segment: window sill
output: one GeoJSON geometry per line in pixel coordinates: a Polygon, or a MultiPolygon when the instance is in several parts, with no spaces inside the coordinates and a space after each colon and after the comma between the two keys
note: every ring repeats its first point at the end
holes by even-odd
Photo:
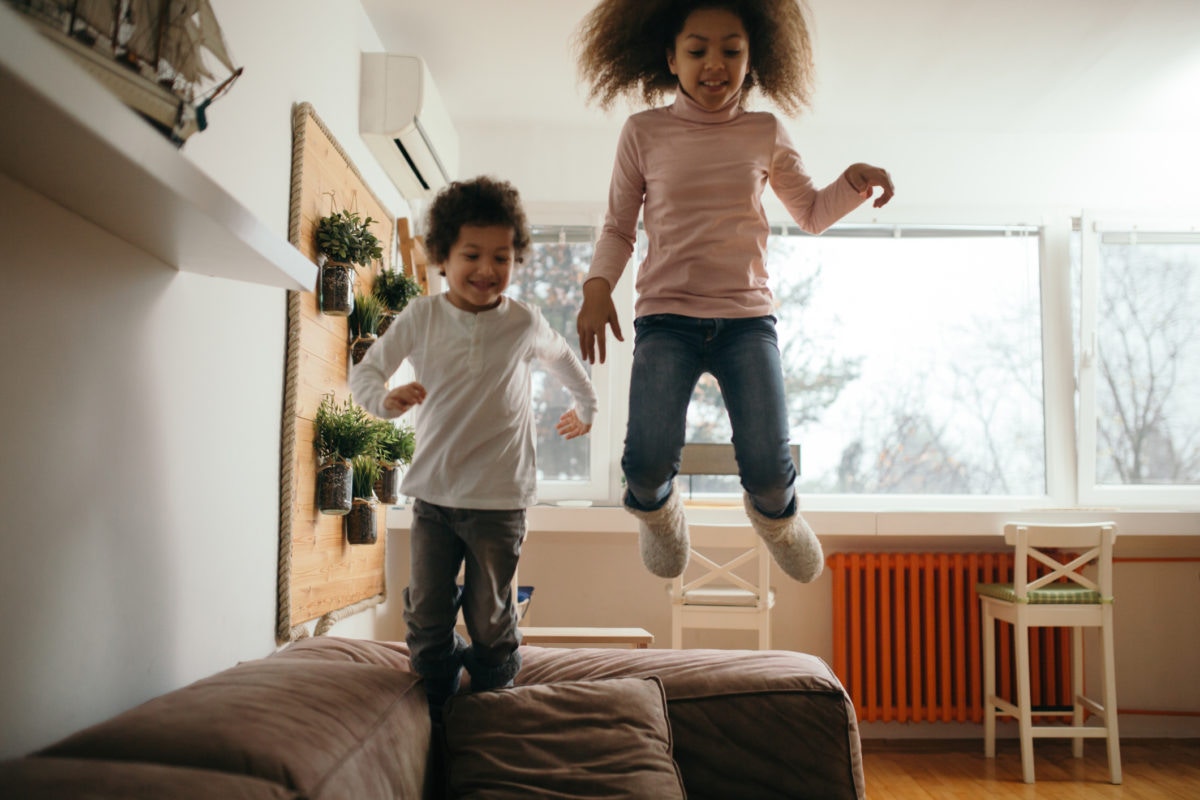
{"type": "MultiPolygon", "coordinates": [[[[998,537],[1005,523],[1016,520],[1032,522],[1076,522],[1110,520],[1117,524],[1120,536],[1200,536],[1200,512],[1168,511],[1117,511],[1105,509],[1015,509],[976,511],[881,511],[805,510],[805,517],[821,536],[874,537],[998,537]]],[[[596,506],[585,508],[540,505],[529,509],[527,523],[529,532],[590,533],[636,533],[636,520],[621,508],[596,506]]],[[[688,508],[689,518],[696,522],[710,522],[718,524],[737,524],[747,522],[741,507],[691,504],[688,508]]],[[[411,524],[411,506],[389,507],[386,524],[389,530],[407,530],[411,524]]]]}

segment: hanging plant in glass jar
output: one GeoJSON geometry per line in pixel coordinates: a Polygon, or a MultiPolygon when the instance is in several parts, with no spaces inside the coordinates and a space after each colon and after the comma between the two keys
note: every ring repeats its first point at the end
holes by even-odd
{"type": "Polygon", "coordinates": [[[399,424],[389,420],[377,420],[376,443],[380,474],[374,485],[374,493],[380,502],[386,504],[395,504],[400,501],[399,486],[403,471],[411,462],[415,448],[415,431],[406,424],[399,424]]]}
{"type": "Polygon", "coordinates": [[[377,332],[383,309],[381,301],[373,294],[354,293],[354,307],[348,318],[348,332],[350,339],[350,354],[353,365],[359,363],[368,349],[377,339],[377,332]]]}
{"type": "Polygon", "coordinates": [[[377,336],[383,336],[391,322],[407,305],[410,300],[422,294],[422,287],[414,277],[405,272],[385,268],[376,276],[372,289],[373,294],[382,301],[383,309],[377,332],[377,336]]]}
{"type": "Polygon", "coordinates": [[[364,219],[357,212],[344,209],[321,218],[316,227],[316,241],[320,271],[319,284],[319,307],[323,313],[334,316],[347,316],[353,307],[355,270],[359,266],[366,266],[382,258],[382,247],[380,241],[370,230],[370,226],[375,220],[369,216],[364,219]]]}
{"type": "Polygon", "coordinates": [[[377,458],[372,454],[356,456],[352,460],[353,482],[353,495],[352,508],[344,519],[344,529],[347,542],[352,545],[368,545],[375,544],[378,538],[376,509],[377,505],[373,492],[373,487],[379,475],[379,466],[377,458]]]}
{"type": "Polygon", "coordinates": [[[342,404],[335,403],[333,393],[324,396],[314,416],[314,448],[318,458],[316,496],[317,509],[323,514],[342,515],[349,513],[352,503],[352,477],[351,458],[365,454],[374,455],[377,446],[375,440],[376,430],[369,415],[348,397],[342,404]]]}

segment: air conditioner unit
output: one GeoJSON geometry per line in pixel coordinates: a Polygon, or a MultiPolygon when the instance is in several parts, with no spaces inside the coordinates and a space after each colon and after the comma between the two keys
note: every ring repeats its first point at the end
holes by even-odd
{"type": "Polygon", "coordinates": [[[458,137],[424,60],[417,56],[365,52],[362,57],[360,108],[360,132],[368,146],[405,198],[419,200],[428,199],[457,176],[459,152],[458,137]]]}

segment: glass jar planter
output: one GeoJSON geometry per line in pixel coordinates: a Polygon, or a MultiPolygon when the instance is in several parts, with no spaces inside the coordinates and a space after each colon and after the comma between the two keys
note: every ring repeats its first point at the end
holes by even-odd
{"type": "Polygon", "coordinates": [[[380,461],[380,477],[374,485],[374,493],[380,502],[389,505],[396,504],[399,500],[399,488],[402,475],[401,465],[397,462],[380,461]]]}
{"type": "Polygon", "coordinates": [[[352,264],[334,261],[323,257],[320,264],[319,287],[319,308],[325,315],[347,317],[355,306],[353,297],[355,270],[352,264]]]}
{"type": "Polygon", "coordinates": [[[317,474],[317,506],[321,514],[344,515],[351,511],[353,484],[351,463],[343,459],[333,459],[320,463],[317,474]]]}
{"type": "Polygon", "coordinates": [[[376,501],[372,499],[354,498],[350,512],[346,516],[343,523],[347,542],[351,545],[371,545],[376,543],[378,538],[376,507],[376,501]]]}

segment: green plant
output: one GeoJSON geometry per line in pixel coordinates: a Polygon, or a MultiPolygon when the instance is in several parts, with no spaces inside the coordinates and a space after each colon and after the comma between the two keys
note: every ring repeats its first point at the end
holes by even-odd
{"type": "Polygon", "coordinates": [[[404,309],[410,300],[422,293],[421,284],[412,276],[405,272],[389,269],[384,269],[376,276],[373,286],[373,294],[380,299],[387,310],[398,313],[404,309]]]}
{"type": "Polygon", "coordinates": [[[366,265],[382,258],[382,248],[379,240],[368,228],[375,220],[368,216],[363,220],[357,212],[342,210],[321,218],[318,222],[316,233],[318,250],[332,260],[358,265],[366,265]]]}
{"type": "Polygon", "coordinates": [[[356,456],[352,459],[353,481],[353,497],[364,499],[373,499],[374,487],[380,476],[380,467],[377,459],[370,454],[356,456]]]}
{"type": "Polygon", "coordinates": [[[348,325],[351,338],[356,338],[376,335],[384,309],[382,302],[374,294],[364,295],[356,292],[354,296],[354,305],[348,317],[348,325]]]}
{"type": "Polygon", "coordinates": [[[404,466],[410,465],[415,449],[415,432],[410,426],[403,424],[397,425],[388,420],[377,420],[376,441],[376,449],[379,460],[391,463],[398,463],[404,466]]]}
{"type": "Polygon", "coordinates": [[[350,460],[357,456],[373,454],[376,448],[377,430],[371,417],[349,397],[341,404],[336,403],[333,393],[324,396],[314,416],[314,447],[322,460],[337,459],[350,460]]]}

